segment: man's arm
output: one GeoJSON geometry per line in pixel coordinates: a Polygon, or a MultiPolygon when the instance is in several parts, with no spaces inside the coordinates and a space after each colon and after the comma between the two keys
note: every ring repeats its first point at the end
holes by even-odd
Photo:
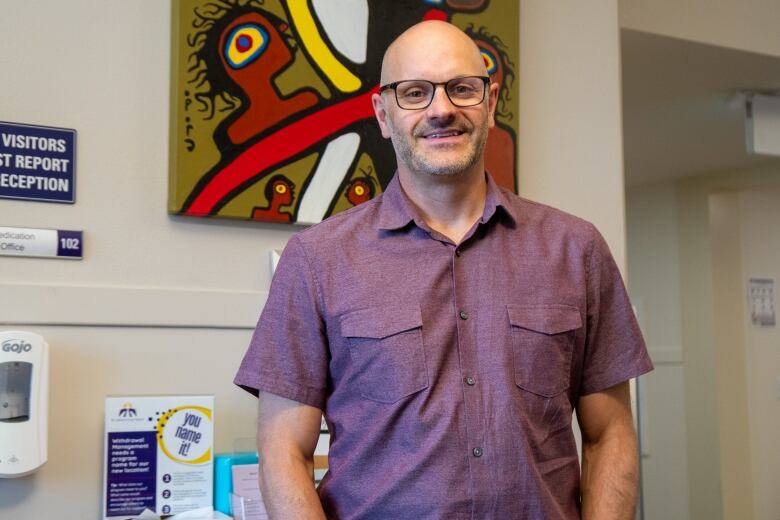
{"type": "Polygon", "coordinates": [[[578,405],[577,416],[582,433],[583,447],[581,488],[583,520],[625,520],[634,518],[638,483],[638,465],[637,442],[631,413],[629,384],[625,382],[603,391],[581,397],[578,405]]]}
{"type": "Polygon", "coordinates": [[[325,520],[325,516],[313,483],[313,456],[320,430],[321,411],[317,408],[265,392],[259,392],[259,402],[257,440],[260,470],[260,486],[270,520],[325,520]]]}

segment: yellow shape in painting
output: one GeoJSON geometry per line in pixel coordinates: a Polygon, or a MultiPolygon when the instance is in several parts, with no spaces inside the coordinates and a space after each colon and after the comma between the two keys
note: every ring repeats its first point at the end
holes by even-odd
{"type": "Polygon", "coordinates": [[[355,189],[355,194],[358,196],[363,196],[365,192],[365,189],[361,186],[356,186],[355,189]]]}
{"type": "Polygon", "coordinates": [[[338,89],[343,92],[356,92],[361,86],[361,80],[349,71],[333,54],[319,33],[307,0],[289,0],[288,5],[291,17],[306,48],[316,63],[338,89]]]}

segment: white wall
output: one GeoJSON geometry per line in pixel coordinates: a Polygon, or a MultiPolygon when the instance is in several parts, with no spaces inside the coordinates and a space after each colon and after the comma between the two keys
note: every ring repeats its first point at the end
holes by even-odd
{"type": "Polygon", "coordinates": [[[774,0],[654,0],[619,0],[620,26],[624,28],[647,32],[719,46],[743,50],[761,54],[780,55],[780,35],[777,30],[777,22],[780,18],[780,2],[774,0]]]}
{"type": "Polygon", "coordinates": [[[629,288],[655,369],[640,379],[642,413],[641,418],[642,448],[642,477],[645,520],[689,518],[686,409],[685,402],[680,296],[677,200],[674,181],[630,187],[626,192],[628,269],[631,274],[629,288]]]}
{"type": "Polygon", "coordinates": [[[625,225],[621,114],[619,31],[616,0],[604,0],[596,2],[528,0],[520,3],[520,74],[519,191],[521,195],[565,210],[592,221],[605,237],[620,268],[625,272],[625,225]]]}
{"type": "MultiPolygon", "coordinates": [[[[108,394],[209,393],[216,394],[216,450],[231,451],[233,439],[253,436],[256,401],[229,383],[244,350],[269,283],[268,251],[282,246],[294,230],[283,226],[174,218],[166,216],[170,4],[156,0],[35,0],[5,4],[0,20],[1,120],[75,128],[78,132],[77,202],[74,206],[0,200],[0,225],[85,230],[85,259],[76,262],[0,257],[0,323],[43,333],[52,346],[51,460],[38,474],[18,480],[0,482],[0,519],[43,518],[95,519],[99,514],[103,399],[108,394]]],[[[520,115],[521,187],[527,196],[555,204],[593,220],[609,240],[620,266],[624,260],[617,10],[616,0],[607,0],[595,6],[573,1],[528,0],[521,5],[520,115]]]]}

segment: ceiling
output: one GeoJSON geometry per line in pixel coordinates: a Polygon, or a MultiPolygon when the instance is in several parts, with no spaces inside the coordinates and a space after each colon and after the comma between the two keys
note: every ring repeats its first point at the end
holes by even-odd
{"type": "Polygon", "coordinates": [[[733,170],[774,163],[780,167],[780,158],[746,153],[743,104],[735,94],[742,91],[780,91],[780,57],[763,55],[631,30],[623,29],[621,33],[624,146],[626,183],[630,185],[713,172],[733,170]]]}

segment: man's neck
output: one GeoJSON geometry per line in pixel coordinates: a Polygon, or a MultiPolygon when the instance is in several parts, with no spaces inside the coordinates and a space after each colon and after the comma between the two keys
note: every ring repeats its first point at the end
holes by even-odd
{"type": "Polygon", "coordinates": [[[484,174],[484,169],[480,164],[479,168],[453,175],[444,175],[438,176],[423,174],[417,174],[399,169],[399,180],[404,191],[419,212],[426,224],[432,229],[444,235],[458,245],[466,234],[483,214],[486,197],[487,186],[484,174]]]}

